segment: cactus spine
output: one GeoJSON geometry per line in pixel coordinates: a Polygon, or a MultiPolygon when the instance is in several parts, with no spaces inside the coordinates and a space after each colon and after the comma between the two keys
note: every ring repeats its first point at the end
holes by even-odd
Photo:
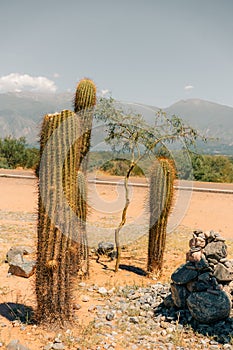
{"type": "Polygon", "coordinates": [[[148,254],[148,266],[147,270],[149,275],[153,274],[158,275],[160,274],[163,264],[163,259],[165,247],[167,222],[170,211],[171,211],[173,195],[174,192],[173,187],[175,173],[173,165],[171,161],[165,158],[161,158],[155,162],[152,168],[150,180],[150,194],[149,199],[150,221],[149,233],[148,254]]]}
{"type": "Polygon", "coordinates": [[[38,228],[37,262],[36,275],[37,317],[39,322],[54,322],[63,323],[72,319],[71,288],[71,271],[70,264],[72,257],[72,243],[77,234],[77,218],[75,214],[76,210],[77,193],[76,158],[77,153],[75,150],[76,146],[74,141],[77,139],[77,122],[75,114],[70,111],[66,110],[59,113],[45,116],[43,122],[40,143],[39,195],[38,228]]]}

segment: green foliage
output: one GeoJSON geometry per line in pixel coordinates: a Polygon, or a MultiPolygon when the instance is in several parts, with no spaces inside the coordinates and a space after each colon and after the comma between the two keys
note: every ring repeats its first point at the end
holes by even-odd
{"type": "MultiPolygon", "coordinates": [[[[212,182],[220,182],[233,183],[233,159],[232,157],[216,155],[207,155],[187,154],[187,152],[174,150],[172,154],[176,161],[176,170],[178,179],[212,182]],[[189,161],[187,161],[187,157],[191,157],[189,161]]],[[[89,171],[100,169],[112,175],[124,176],[125,172],[125,166],[119,169],[111,159],[117,159],[117,154],[109,152],[90,152],[90,156],[89,171]]],[[[140,173],[132,171],[131,176],[138,176],[143,173],[145,176],[149,175],[151,167],[152,158],[146,155],[138,164],[140,169],[140,173]]],[[[162,149],[159,149],[155,156],[159,157],[164,156],[164,157],[171,158],[170,154],[162,149]]],[[[128,161],[129,154],[125,153],[120,155],[123,159],[124,156],[128,161]]]]}
{"type": "Polygon", "coordinates": [[[193,170],[194,179],[199,181],[214,182],[233,182],[233,162],[230,157],[222,156],[199,155],[194,155],[196,156],[192,156],[192,160],[193,170]]]}
{"type": "Polygon", "coordinates": [[[2,139],[0,139],[0,167],[5,168],[13,169],[17,167],[30,168],[34,168],[38,162],[39,154],[39,150],[35,148],[28,148],[24,136],[17,139],[9,136],[2,139]]]}
{"type": "MultiPolygon", "coordinates": [[[[104,171],[110,175],[123,176],[124,176],[128,169],[130,165],[130,160],[126,159],[117,158],[115,159],[109,160],[104,163],[100,168],[100,170],[104,171]]],[[[132,171],[131,175],[134,176],[144,176],[144,173],[142,169],[137,165],[136,164],[134,168],[132,171]]]]}
{"type": "Polygon", "coordinates": [[[95,111],[95,115],[98,121],[104,122],[106,127],[106,136],[105,141],[111,148],[113,152],[128,153],[130,161],[124,175],[125,199],[125,204],[122,212],[121,221],[115,231],[115,240],[117,255],[115,271],[118,271],[121,253],[119,235],[120,231],[126,222],[127,216],[127,212],[130,202],[128,184],[129,178],[136,166],[141,161],[150,155],[155,156],[157,149],[161,147],[164,143],[173,143],[178,140],[182,140],[183,144],[187,148],[193,146],[198,138],[204,139],[195,129],[185,124],[182,119],[174,115],[170,117],[161,110],[155,113],[155,117],[152,125],[147,123],[141,114],[135,113],[131,110],[125,111],[119,106],[117,106],[113,98],[101,98],[95,111]]]}
{"type": "Polygon", "coordinates": [[[148,273],[157,275],[161,272],[166,240],[166,232],[168,217],[171,210],[174,190],[173,186],[175,175],[174,167],[171,161],[165,158],[160,159],[155,161],[152,168],[150,179],[150,195],[149,199],[150,221],[149,232],[148,255],[148,273]]]}

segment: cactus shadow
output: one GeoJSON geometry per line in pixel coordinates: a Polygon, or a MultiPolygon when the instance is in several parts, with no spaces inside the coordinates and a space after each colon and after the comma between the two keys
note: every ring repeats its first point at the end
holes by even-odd
{"type": "Polygon", "coordinates": [[[130,265],[120,264],[119,267],[122,270],[124,270],[135,273],[136,274],[142,276],[147,276],[147,275],[146,271],[138,267],[130,265]]]}
{"type": "Polygon", "coordinates": [[[12,322],[14,321],[18,321],[24,324],[35,324],[34,313],[33,309],[30,307],[23,304],[10,302],[6,302],[4,303],[0,303],[0,315],[8,320],[12,322]]]}

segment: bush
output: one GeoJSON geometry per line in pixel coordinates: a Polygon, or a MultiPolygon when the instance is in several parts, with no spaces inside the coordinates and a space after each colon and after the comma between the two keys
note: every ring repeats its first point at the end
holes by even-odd
{"type": "Polygon", "coordinates": [[[21,137],[18,139],[9,136],[2,139],[0,139],[0,167],[4,168],[13,169],[18,167],[29,168],[35,168],[39,158],[39,150],[35,148],[31,148],[27,147],[26,141],[24,137],[21,137]]]}

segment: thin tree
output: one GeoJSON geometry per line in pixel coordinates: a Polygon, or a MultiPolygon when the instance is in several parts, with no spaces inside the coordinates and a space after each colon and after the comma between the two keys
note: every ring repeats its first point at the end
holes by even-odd
{"type": "Polygon", "coordinates": [[[115,230],[115,241],[117,253],[115,272],[118,272],[121,255],[120,232],[127,220],[127,211],[130,203],[129,190],[129,179],[135,166],[144,158],[149,155],[155,156],[157,148],[167,142],[173,142],[180,139],[188,149],[194,144],[199,136],[204,140],[206,139],[199,134],[197,130],[185,124],[182,119],[175,115],[169,116],[161,110],[155,113],[153,125],[146,123],[143,115],[136,113],[131,110],[124,111],[120,104],[111,97],[109,98],[101,98],[98,103],[95,113],[96,119],[105,123],[106,129],[106,135],[105,142],[110,145],[113,152],[127,152],[130,158],[130,163],[124,177],[125,200],[124,207],[122,211],[121,220],[115,230]]]}

